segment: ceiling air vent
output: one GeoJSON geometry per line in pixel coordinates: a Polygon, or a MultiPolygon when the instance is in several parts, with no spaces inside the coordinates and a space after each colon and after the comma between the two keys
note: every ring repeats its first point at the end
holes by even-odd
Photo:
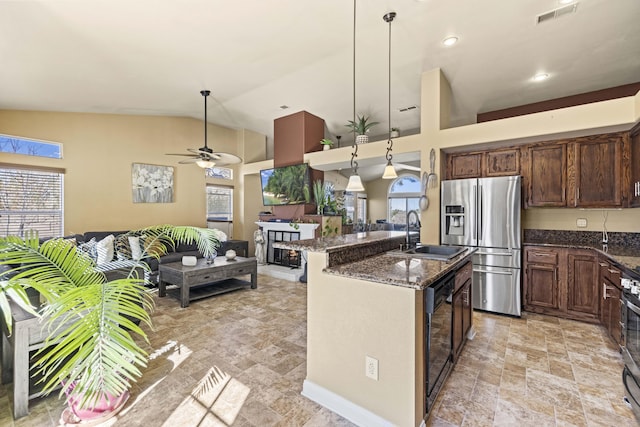
{"type": "Polygon", "coordinates": [[[416,105],[411,105],[413,106],[403,107],[398,109],[400,113],[401,112],[404,112],[413,110],[418,108],[418,106],[416,105]]]}
{"type": "Polygon", "coordinates": [[[536,17],[536,22],[538,24],[552,20],[568,14],[575,13],[577,9],[578,4],[577,2],[566,6],[561,7],[551,11],[541,14],[536,17]]]}

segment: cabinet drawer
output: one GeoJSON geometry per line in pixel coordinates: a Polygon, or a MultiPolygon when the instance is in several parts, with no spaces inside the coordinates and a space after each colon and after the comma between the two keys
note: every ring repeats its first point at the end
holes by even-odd
{"type": "Polygon", "coordinates": [[[537,249],[533,250],[526,250],[526,263],[550,264],[557,265],[559,261],[558,258],[558,252],[549,250],[550,251],[544,250],[537,249]]]}
{"type": "Polygon", "coordinates": [[[467,281],[471,279],[472,275],[472,263],[468,262],[465,266],[461,268],[456,272],[455,281],[455,285],[454,292],[461,288],[467,281]]]}

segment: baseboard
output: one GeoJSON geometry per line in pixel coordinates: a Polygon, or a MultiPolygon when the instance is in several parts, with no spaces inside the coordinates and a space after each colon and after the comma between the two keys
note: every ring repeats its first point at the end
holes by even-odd
{"type": "Polygon", "coordinates": [[[366,409],[359,406],[341,396],[314,383],[308,380],[304,380],[303,386],[302,395],[325,407],[353,423],[359,426],[366,427],[392,427],[395,425],[366,409]]]}

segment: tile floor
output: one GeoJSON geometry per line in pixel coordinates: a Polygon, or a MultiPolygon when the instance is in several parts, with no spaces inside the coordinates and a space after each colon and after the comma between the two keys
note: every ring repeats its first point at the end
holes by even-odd
{"type": "MultiPolygon", "coordinates": [[[[183,310],[174,298],[158,298],[154,321],[155,329],[150,335],[150,363],[123,411],[105,425],[140,426],[349,426],[353,424],[299,395],[305,374],[306,320],[306,285],[260,275],[258,290],[243,290],[195,302],[183,310]]],[[[630,410],[622,402],[621,359],[600,327],[538,315],[526,314],[520,319],[475,312],[474,319],[477,335],[467,346],[436,402],[428,424],[435,426],[633,426],[637,425],[630,410]]],[[[30,416],[13,421],[9,404],[10,386],[0,387],[0,426],[57,426],[64,405],[55,396],[30,401],[30,416]]]]}

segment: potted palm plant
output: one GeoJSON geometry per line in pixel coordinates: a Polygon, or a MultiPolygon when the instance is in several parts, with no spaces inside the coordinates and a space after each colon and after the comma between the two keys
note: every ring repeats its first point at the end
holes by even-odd
{"type": "MultiPolygon", "coordinates": [[[[40,244],[36,234],[29,234],[24,238],[12,236],[0,238],[0,265],[14,266],[0,273],[0,307],[7,316],[5,294],[25,306],[25,297],[19,289],[29,285],[40,291],[45,302],[38,310],[48,334],[42,348],[36,355],[35,371],[43,376],[43,393],[49,393],[62,384],[60,396],[65,395],[69,407],[63,414],[64,422],[81,423],[84,419],[101,420],[114,415],[125,403],[131,383],[141,376],[141,368],[146,366],[146,351],[137,343],[140,339],[147,341],[146,333],[139,323],[151,325],[150,313],[154,304],[145,286],[145,279],[139,276],[140,269],[149,268],[143,261],[132,261],[120,279],[108,280],[106,275],[98,270],[94,261],[65,239],[53,239],[40,244]]],[[[157,257],[166,252],[168,247],[177,243],[196,243],[202,255],[211,254],[220,243],[215,230],[186,226],[160,225],[135,231],[154,243],[147,255],[157,257]]]]}
{"type": "Polygon", "coordinates": [[[349,120],[346,126],[356,133],[356,138],[355,140],[356,144],[361,144],[368,143],[368,137],[367,132],[375,125],[380,122],[369,122],[369,117],[364,115],[361,116],[357,116],[356,120],[349,120]]]}

